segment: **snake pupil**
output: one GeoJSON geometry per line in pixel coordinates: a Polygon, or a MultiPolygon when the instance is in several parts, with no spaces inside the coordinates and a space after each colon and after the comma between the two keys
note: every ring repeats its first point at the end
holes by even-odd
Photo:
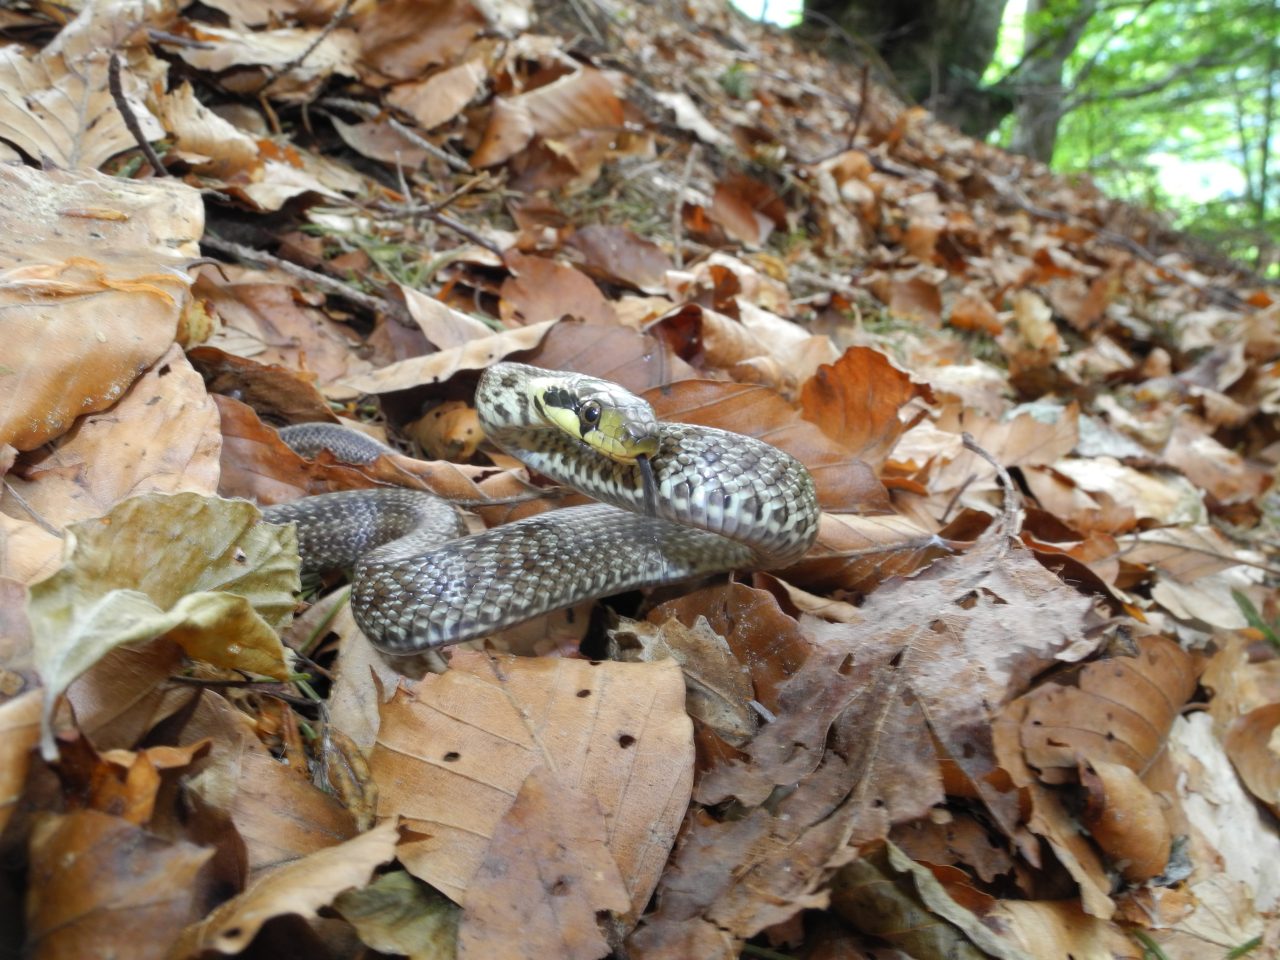
{"type": "Polygon", "coordinates": [[[589,426],[594,426],[599,422],[601,415],[601,407],[596,401],[588,401],[582,405],[580,412],[580,417],[583,423],[589,426]]]}

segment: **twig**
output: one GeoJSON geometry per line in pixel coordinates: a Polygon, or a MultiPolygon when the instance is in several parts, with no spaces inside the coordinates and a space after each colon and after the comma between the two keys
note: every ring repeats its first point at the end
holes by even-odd
{"type": "Polygon", "coordinates": [[[118,52],[112,51],[109,61],[108,80],[109,89],[117,109],[121,115],[125,124],[157,177],[167,177],[168,172],[144,134],[126,99],[122,86],[120,60],[118,52]]]}
{"type": "MultiPolygon", "coordinates": [[[[419,133],[389,114],[384,121],[411,143],[455,169],[464,172],[471,172],[473,168],[467,161],[448,152],[422,137],[419,133]]],[[[328,97],[321,101],[321,105],[351,111],[369,120],[375,119],[384,113],[375,105],[363,101],[342,97],[328,97]]]]}
{"type": "Polygon", "coordinates": [[[858,105],[854,120],[854,124],[848,139],[848,148],[852,149],[859,134],[869,94],[869,84],[870,64],[864,64],[861,71],[860,88],[858,105]]]}
{"type": "Polygon", "coordinates": [[[440,212],[429,210],[422,210],[421,215],[443,226],[448,227],[467,239],[497,256],[502,258],[504,251],[496,243],[484,237],[450,215],[440,212]]]}
{"type": "Polygon", "coordinates": [[[5,488],[28,514],[37,525],[46,532],[60,539],[64,539],[64,534],[48,521],[26,501],[7,479],[2,481],[5,488]]]}
{"type": "Polygon", "coordinates": [[[194,49],[203,49],[207,50],[216,49],[216,45],[209,42],[196,40],[155,28],[147,28],[148,39],[152,42],[194,49]]]}
{"type": "Polygon", "coordinates": [[[375,313],[384,312],[398,316],[401,310],[400,306],[392,301],[372,296],[356,289],[341,281],[265,252],[226,240],[211,234],[206,234],[201,239],[201,243],[215,250],[249,261],[271,266],[330,291],[375,313]]]}
{"type": "Polygon", "coordinates": [[[691,179],[694,166],[700,154],[700,144],[694,142],[689,150],[673,200],[671,220],[671,228],[675,265],[677,269],[682,269],[684,264],[683,249],[683,221],[682,212],[686,193],[691,179]]]}
{"type": "Polygon", "coordinates": [[[1017,537],[1019,532],[1017,521],[1019,495],[1007,470],[992,455],[979,445],[971,434],[965,431],[962,435],[962,442],[964,447],[990,464],[995,470],[1003,490],[1002,522],[1005,529],[1010,537],[1017,537]]]}
{"type": "Polygon", "coordinates": [[[343,0],[342,5],[326,23],[313,40],[301,53],[280,67],[264,67],[264,79],[261,85],[249,95],[258,96],[280,77],[299,67],[349,15],[352,0],[343,0]]]}

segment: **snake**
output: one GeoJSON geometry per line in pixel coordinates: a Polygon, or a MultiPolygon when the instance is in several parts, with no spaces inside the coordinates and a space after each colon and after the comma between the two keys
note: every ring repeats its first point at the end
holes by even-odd
{"type": "MultiPolygon", "coordinates": [[[[385,654],[409,655],[482,637],[583,601],[733,570],[782,568],[799,561],[816,539],[820,511],[812,477],[798,460],[762,440],[716,428],[658,420],[648,402],[607,379],[504,361],[483,371],[474,395],[478,419],[488,441],[544,477],[588,495],[595,503],[550,510],[467,536],[456,507],[429,491],[391,487],[320,494],[264,508],[267,523],[296,523],[303,571],[350,570],[350,606],[357,625],[385,654]]],[[[332,424],[300,424],[281,429],[281,439],[305,457],[327,448],[338,460],[366,464],[392,449],[350,428],[332,424]]]]}

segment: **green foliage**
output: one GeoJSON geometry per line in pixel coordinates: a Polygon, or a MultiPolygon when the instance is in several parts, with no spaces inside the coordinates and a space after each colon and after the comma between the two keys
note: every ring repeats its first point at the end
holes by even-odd
{"type": "MultiPolygon", "coordinates": [[[[1052,166],[1062,172],[1088,172],[1110,194],[1172,212],[1176,225],[1209,240],[1223,252],[1280,276],[1270,259],[1280,244],[1280,85],[1280,0],[1112,0],[1098,4],[1065,66],[1063,108],[1052,166]]],[[[1080,0],[1047,0],[1020,27],[1048,44],[1090,5],[1080,0]]],[[[1023,55],[1005,43],[1001,53],[1016,85],[1016,61],[1023,55]]]]}

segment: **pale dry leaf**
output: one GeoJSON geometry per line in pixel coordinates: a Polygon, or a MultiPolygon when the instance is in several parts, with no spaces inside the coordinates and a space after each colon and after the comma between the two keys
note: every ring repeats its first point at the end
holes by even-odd
{"type": "Polygon", "coordinates": [[[1065,458],[1053,462],[1053,469],[1085,491],[1104,493],[1121,505],[1130,508],[1138,519],[1150,519],[1161,525],[1168,526],[1205,524],[1207,516],[1199,491],[1183,477],[1167,472],[1144,472],[1124,465],[1110,457],[1096,457],[1091,459],[1065,458]]]}
{"type": "Polygon", "coordinates": [[[986,915],[989,922],[997,923],[1008,932],[1009,938],[1033,957],[1070,957],[1086,960],[1142,960],[1144,950],[1116,925],[1086,914],[1075,901],[1067,900],[1039,901],[1000,900],[986,915]]]}
{"type": "Polygon", "coordinates": [[[53,576],[32,586],[28,608],[38,669],[46,687],[45,733],[41,749],[51,758],[55,753],[49,722],[58,699],[72,681],[111,649],[173,632],[175,639],[221,666],[281,677],[287,673],[283,650],[274,630],[291,615],[298,586],[296,535],[291,528],[261,524],[259,509],[246,502],[208,499],[194,494],[151,494],[126,500],[103,518],[70,525],[65,565],[53,576]]]}
{"type": "Polygon", "coordinates": [[[248,947],[264,924],[275,917],[290,915],[312,918],[344,891],[364,886],[375,869],[395,857],[398,826],[393,819],[363,834],[261,874],[244,892],[224,903],[201,920],[187,927],[169,955],[174,960],[199,956],[203,951],[212,950],[225,954],[239,953],[248,947]]]}
{"type": "Polygon", "coordinates": [[[407,827],[423,837],[402,843],[399,858],[412,873],[466,906],[469,883],[485,857],[489,841],[531,769],[545,764],[600,804],[608,829],[609,844],[638,913],[649,899],[687,804],[692,778],[691,724],[684,710],[684,683],[678,666],[672,661],[650,664],[591,663],[564,659],[495,658],[459,651],[446,674],[426,677],[411,688],[402,687],[383,709],[382,722],[370,762],[379,791],[379,814],[404,816],[407,827]]]}
{"type": "Polygon", "coordinates": [[[597,960],[611,952],[598,924],[600,915],[629,913],[633,903],[610,849],[607,825],[595,798],[564,781],[545,766],[539,765],[526,776],[516,797],[495,828],[488,852],[468,886],[467,902],[458,931],[458,954],[463,960],[501,955],[516,960],[537,960],[549,956],[571,960],[597,960]]]}
{"type": "Polygon", "coordinates": [[[552,327],[559,323],[558,319],[526,327],[516,328],[469,341],[461,345],[421,357],[411,358],[365,374],[345,378],[342,384],[360,393],[386,393],[426,384],[444,382],[461,370],[481,370],[513,353],[531,349],[537,346],[552,327]]]}
{"type": "Polygon", "coordinates": [[[428,341],[439,350],[447,350],[495,334],[493,328],[480,320],[448,306],[440,301],[408,286],[398,285],[410,315],[428,341]]]}
{"type": "Polygon", "coordinates": [[[247,67],[272,67],[272,81],[265,91],[261,91],[262,79],[258,71],[242,71],[245,77],[224,76],[222,82],[232,89],[243,88],[243,92],[262,93],[287,102],[306,102],[320,85],[334,75],[354,77],[361,43],[353,30],[340,27],[332,30],[323,27],[270,29],[250,31],[219,27],[203,21],[193,32],[200,45],[179,45],[174,52],[197,70],[216,73],[247,67]],[[275,72],[287,67],[287,72],[275,72]]]}
{"type": "Polygon", "coordinates": [[[44,171],[18,166],[0,166],[0,304],[6,315],[5,352],[0,371],[5,386],[0,403],[0,441],[28,451],[69,430],[76,417],[103,410],[118,401],[135,379],[170,348],[190,284],[184,265],[199,254],[197,242],[203,228],[203,208],[199,192],[173,179],[127,181],[91,172],[44,171]]]}
{"type": "MultiPolygon", "coordinates": [[[[137,146],[113,100],[108,81],[109,64],[114,47],[103,34],[106,23],[113,15],[125,23],[143,21],[145,4],[112,2],[87,5],[50,45],[32,56],[18,43],[0,49],[0,138],[19,147],[28,157],[45,160],[66,170],[94,170],[119,153],[137,146]]],[[[146,106],[147,75],[164,75],[164,63],[135,48],[130,62],[124,64],[119,75],[127,104],[147,140],[154,141],[164,137],[164,129],[146,106]]]]}
{"type": "Polygon", "coordinates": [[[1272,910],[1280,900],[1280,842],[1272,823],[1240,783],[1219,738],[1213,734],[1211,718],[1202,712],[1178,717],[1169,735],[1169,748],[1176,766],[1188,774],[1178,782],[1178,800],[1195,832],[1207,846],[1204,857],[1192,862],[1197,867],[1191,882],[1202,881],[1218,874],[1242,884],[1260,911],[1272,910]]]}
{"type": "Polygon", "coordinates": [[[187,155],[186,159],[196,171],[206,176],[226,181],[234,179],[250,180],[259,175],[262,167],[258,146],[254,139],[202,104],[197,98],[189,82],[184,81],[177,89],[159,98],[157,108],[164,126],[173,136],[176,148],[187,155]]]}

